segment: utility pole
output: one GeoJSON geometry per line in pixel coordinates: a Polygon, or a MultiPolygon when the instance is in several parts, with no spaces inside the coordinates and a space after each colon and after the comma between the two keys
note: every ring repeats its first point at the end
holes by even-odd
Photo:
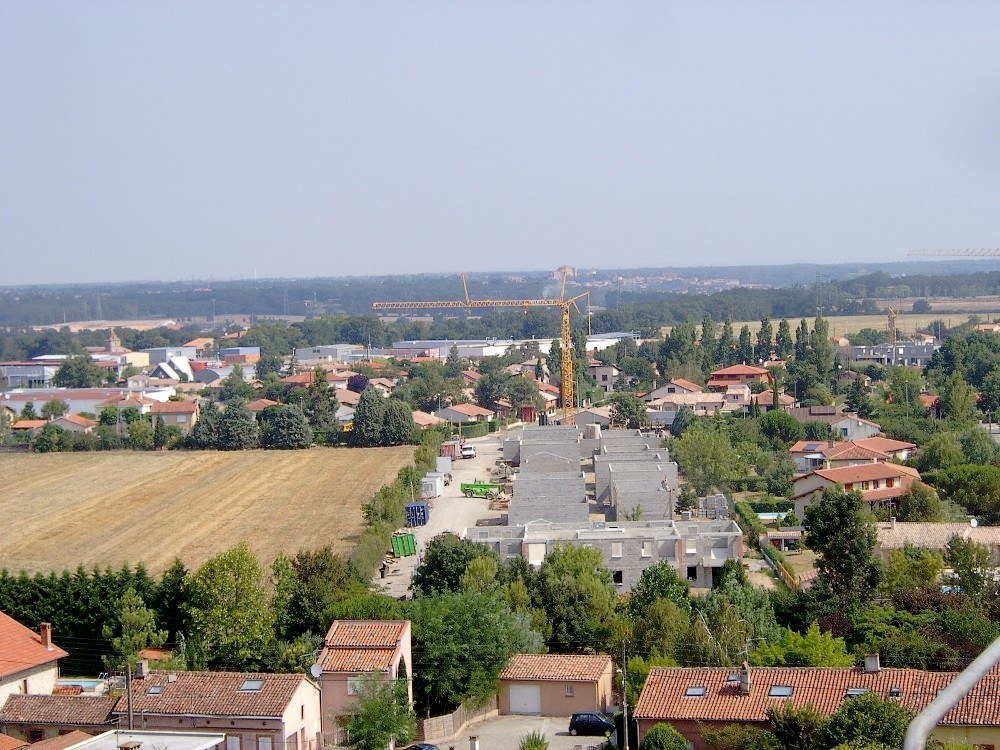
{"type": "Polygon", "coordinates": [[[126,688],[127,696],[128,718],[128,727],[131,732],[134,728],[133,699],[132,692],[132,668],[131,663],[126,663],[126,688]]]}
{"type": "Polygon", "coordinates": [[[626,641],[622,642],[622,683],[623,727],[623,733],[624,737],[623,742],[620,746],[625,750],[629,750],[629,726],[626,677],[627,673],[626,652],[626,641]]]}

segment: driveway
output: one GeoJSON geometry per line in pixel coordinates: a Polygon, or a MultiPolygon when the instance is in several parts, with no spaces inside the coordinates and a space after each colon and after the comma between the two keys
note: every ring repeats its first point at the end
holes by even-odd
{"type": "Polygon", "coordinates": [[[533,731],[542,732],[548,741],[550,750],[595,750],[602,746],[603,739],[598,737],[576,737],[568,735],[569,717],[509,716],[500,716],[468,727],[463,731],[461,736],[451,741],[436,743],[441,750],[468,750],[471,746],[469,737],[474,735],[479,737],[479,750],[516,750],[522,737],[533,731]]]}
{"type": "Polygon", "coordinates": [[[460,484],[478,479],[488,480],[497,460],[502,457],[502,439],[506,434],[506,430],[483,437],[464,441],[476,446],[477,456],[471,459],[454,459],[452,463],[452,483],[444,489],[442,496],[431,500],[428,525],[408,529],[414,534],[418,554],[395,559],[384,580],[375,575],[374,583],[385,594],[396,597],[407,595],[414,570],[419,563],[428,542],[441,533],[452,532],[459,536],[466,527],[474,527],[479,519],[496,519],[503,515],[504,511],[491,511],[487,498],[467,498],[461,494],[460,484]]]}

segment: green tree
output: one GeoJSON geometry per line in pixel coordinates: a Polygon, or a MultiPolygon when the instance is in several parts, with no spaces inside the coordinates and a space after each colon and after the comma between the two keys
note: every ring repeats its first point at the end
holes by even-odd
{"type": "Polygon", "coordinates": [[[965,463],[985,465],[994,463],[998,458],[1000,451],[990,435],[978,426],[974,426],[958,433],[957,437],[965,458],[965,463]]]}
{"type": "Polygon", "coordinates": [[[255,394],[253,387],[245,381],[243,368],[238,364],[235,364],[230,374],[223,379],[219,392],[219,396],[222,401],[227,404],[237,399],[248,401],[253,398],[255,394]]]}
{"type": "Polygon", "coordinates": [[[743,325],[740,332],[736,349],[736,360],[745,364],[749,364],[754,362],[754,350],[750,330],[748,325],[743,325]]]}
{"type": "Polygon", "coordinates": [[[645,569],[641,574],[628,599],[628,614],[635,619],[639,619],[650,605],[659,600],[665,599],[672,602],[684,611],[690,611],[691,605],[689,584],[681,580],[674,565],[668,560],[663,560],[645,569]]]}
{"type": "Polygon", "coordinates": [[[717,345],[715,329],[715,323],[710,313],[706,312],[702,318],[700,344],[700,348],[704,355],[704,360],[703,365],[708,372],[716,361],[717,345]]]}
{"type": "Polygon", "coordinates": [[[833,345],[830,337],[829,324],[826,320],[819,316],[815,319],[813,330],[809,340],[810,348],[807,360],[814,365],[824,383],[828,383],[833,373],[834,359],[833,345]]]}
{"type": "Polygon", "coordinates": [[[943,570],[943,562],[940,554],[927,550],[907,545],[902,549],[890,550],[885,579],[885,588],[889,593],[906,592],[929,587],[936,584],[943,570]]]}
{"type": "Polygon", "coordinates": [[[993,422],[1000,418],[1000,364],[992,368],[984,378],[981,389],[981,393],[980,408],[985,412],[991,415],[998,415],[993,417],[993,422]]]}
{"type": "Polygon", "coordinates": [[[358,679],[356,699],[339,715],[347,729],[347,747],[359,750],[383,750],[392,743],[404,744],[414,737],[417,719],[410,708],[406,680],[383,680],[381,675],[372,673],[358,679]]]}
{"type": "Polygon", "coordinates": [[[676,413],[674,419],[669,428],[670,434],[675,437],[680,437],[686,428],[695,422],[697,418],[692,407],[685,404],[680,407],[676,413]]]}
{"type": "Polygon", "coordinates": [[[110,426],[116,426],[119,422],[119,414],[118,409],[114,406],[109,405],[102,409],[98,416],[98,420],[101,425],[110,426]]]}
{"type": "Polygon", "coordinates": [[[38,415],[35,410],[33,402],[27,401],[19,414],[19,420],[33,420],[38,419],[38,415]]]}
{"type": "Polygon", "coordinates": [[[104,373],[91,359],[88,355],[82,354],[67,357],[58,368],[52,378],[51,383],[57,387],[74,388],[91,388],[99,386],[104,382],[104,373]]]}
{"type": "Polygon", "coordinates": [[[962,592],[975,601],[981,601],[987,590],[994,590],[996,586],[989,573],[991,566],[989,548],[956,535],[949,540],[945,553],[945,560],[953,570],[952,581],[959,586],[962,592]]]}
{"type": "Polygon", "coordinates": [[[155,425],[153,431],[153,448],[160,450],[167,446],[170,434],[162,416],[157,415],[155,419],[155,425]]]}
{"type": "Polygon", "coordinates": [[[263,355],[259,359],[255,364],[255,377],[263,382],[269,375],[280,375],[284,367],[284,362],[283,357],[277,354],[263,355]]]}
{"type": "Polygon", "coordinates": [[[639,750],[687,750],[688,742],[681,734],[668,723],[658,723],[649,729],[640,745],[639,750]]]}
{"type": "Polygon", "coordinates": [[[236,398],[229,402],[218,420],[218,441],[216,447],[220,450],[246,450],[259,447],[260,437],[260,431],[255,417],[249,410],[245,401],[240,398],[236,398]]]}
{"type": "Polygon", "coordinates": [[[53,420],[63,416],[69,412],[69,405],[66,401],[59,399],[50,399],[43,404],[41,408],[41,418],[48,420],[53,420]]]}
{"type": "Polygon", "coordinates": [[[976,394],[959,372],[953,372],[944,382],[938,397],[941,409],[949,424],[954,428],[959,429],[971,426],[977,421],[976,394]]]}
{"type": "Polygon", "coordinates": [[[794,351],[794,342],[792,336],[790,327],[787,319],[782,318],[779,323],[775,341],[775,352],[778,359],[787,359],[794,351]]]}
{"type": "Polygon", "coordinates": [[[134,450],[151,450],[154,446],[154,438],[152,425],[147,419],[141,419],[131,423],[128,427],[128,437],[130,447],[134,450]]]}
{"type": "Polygon", "coordinates": [[[848,653],[844,639],[836,637],[828,632],[821,632],[817,624],[813,622],[804,635],[784,628],[779,639],[761,642],[751,653],[751,663],[766,666],[827,667],[842,667],[851,666],[854,662],[853,656],[848,653]]]}
{"type": "Polygon", "coordinates": [[[190,597],[189,610],[192,632],[200,641],[213,665],[235,670],[251,670],[258,665],[266,647],[273,634],[273,615],[260,562],[244,542],[237,546],[208,560],[191,579],[189,587],[190,597]]]}
{"type": "Polygon", "coordinates": [[[169,632],[171,639],[175,641],[189,630],[189,616],[187,610],[187,605],[189,598],[189,573],[187,569],[179,558],[175,558],[173,562],[162,575],[159,583],[156,587],[151,601],[160,618],[160,622],[169,632]]]}
{"type": "Polygon", "coordinates": [[[671,446],[674,457],[686,477],[694,486],[698,495],[707,495],[717,487],[724,486],[745,472],[745,468],[727,435],[718,425],[702,420],[690,426],[671,446]]]}
{"type": "Polygon", "coordinates": [[[800,362],[805,361],[809,350],[810,338],[808,325],[804,317],[800,322],[795,332],[794,353],[794,359],[800,362]]]}
{"type": "Polygon", "coordinates": [[[165,643],[168,635],[166,631],[156,629],[154,613],[146,607],[142,598],[131,585],[121,597],[117,606],[117,622],[113,625],[108,623],[103,626],[102,633],[104,639],[110,641],[113,654],[102,656],[105,666],[109,670],[123,670],[126,665],[134,667],[142,650],[149,647],[160,647],[165,643]]]}
{"type": "Polygon", "coordinates": [[[900,520],[910,522],[939,522],[944,520],[944,513],[939,499],[936,492],[930,487],[922,482],[914,481],[900,498],[900,502],[898,516],[900,520]]]}
{"type": "Polygon", "coordinates": [[[805,432],[802,423],[789,414],[779,409],[772,409],[760,417],[758,421],[762,435],[768,439],[774,447],[785,450],[793,443],[804,438],[805,432]]]}
{"type": "Polygon", "coordinates": [[[385,399],[377,389],[369,387],[361,395],[354,414],[353,423],[353,438],[356,444],[363,447],[381,446],[384,433],[384,427],[386,408],[385,399]]]}
{"type": "Polygon", "coordinates": [[[311,427],[317,430],[326,431],[333,429],[336,424],[336,415],[337,403],[331,392],[327,378],[326,369],[317,366],[313,371],[313,378],[307,390],[307,400],[305,408],[305,414],[311,427]]]}
{"type": "Polygon", "coordinates": [[[819,750],[822,733],[828,719],[809,705],[797,707],[789,700],[782,704],[772,705],[766,711],[771,730],[784,750],[819,750]]]}
{"type": "Polygon", "coordinates": [[[323,634],[334,618],[327,615],[339,602],[364,593],[366,588],[349,562],[328,545],[314,550],[300,550],[291,560],[280,554],[272,565],[272,577],[275,592],[272,602],[278,636],[290,640],[307,633],[323,634]]]}
{"type": "Polygon", "coordinates": [[[35,435],[31,442],[31,447],[33,451],[40,453],[57,452],[63,449],[63,442],[65,435],[65,431],[60,427],[53,423],[47,423],[39,433],[35,435]]]}
{"type": "Polygon", "coordinates": [[[603,558],[599,550],[567,544],[558,547],[545,557],[538,571],[537,586],[539,600],[548,617],[552,630],[549,640],[549,647],[561,651],[573,651],[585,647],[594,648],[610,635],[608,627],[612,620],[616,596],[610,572],[603,567],[603,558]]]}
{"type": "Polygon", "coordinates": [[[270,449],[303,449],[312,446],[313,432],[302,410],[297,406],[288,406],[280,404],[266,408],[261,414],[261,446],[270,449]]]}
{"type": "Polygon", "coordinates": [[[472,561],[481,557],[497,557],[488,547],[449,535],[441,535],[434,538],[428,543],[421,563],[414,572],[411,588],[418,595],[455,592],[459,591],[463,575],[472,561]]]}
{"type": "Polygon", "coordinates": [[[877,743],[893,748],[901,747],[912,714],[905,707],[890,699],[883,699],[872,692],[862,695],[846,699],[830,717],[821,733],[820,741],[823,747],[831,748],[846,743],[860,742],[877,743]]]}
{"type": "Polygon", "coordinates": [[[766,315],[761,318],[761,326],[757,334],[754,355],[757,361],[766,362],[770,360],[773,348],[773,328],[769,317],[766,315]]]}
{"type": "Polygon", "coordinates": [[[993,466],[980,466],[966,464],[949,468],[931,475],[926,475],[925,479],[946,499],[963,507],[980,521],[992,525],[1000,523],[1000,468],[993,466]]]}
{"type": "Polygon", "coordinates": [[[220,441],[220,427],[221,415],[215,401],[209,400],[204,402],[200,410],[199,417],[189,436],[189,443],[191,447],[199,449],[217,449],[220,441]]]}
{"type": "Polygon", "coordinates": [[[399,399],[389,399],[385,405],[381,445],[403,445],[414,441],[416,429],[413,419],[413,412],[409,405],[399,399]]]}
{"type": "Polygon", "coordinates": [[[701,735],[711,750],[781,750],[774,735],[769,731],[756,726],[734,723],[715,728],[704,725],[701,729],[701,735]]]}
{"type": "Polygon", "coordinates": [[[614,425],[631,429],[639,429],[648,425],[649,421],[645,405],[634,393],[618,392],[610,395],[609,400],[612,406],[611,411],[611,420],[614,425]]]}
{"type": "Polygon", "coordinates": [[[427,710],[450,710],[456,705],[466,701],[480,705],[496,693],[499,674],[513,653],[536,651],[541,641],[535,637],[533,645],[522,638],[524,617],[513,613],[494,595],[465,592],[416,597],[410,608],[410,618],[413,624],[413,651],[421,655],[421,669],[414,671],[414,693],[427,710]]]}
{"type": "Polygon", "coordinates": [[[819,500],[805,509],[806,547],[817,553],[816,567],[834,594],[844,603],[869,601],[878,586],[881,572],[879,564],[872,554],[877,540],[874,525],[867,520],[863,512],[863,501],[859,492],[847,492],[839,488],[833,487],[825,489],[819,500]]]}
{"type": "Polygon", "coordinates": [[[718,341],[718,345],[715,360],[718,365],[723,366],[734,364],[736,360],[736,344],[733,329],[733,322],[731,317],[727,317],[724,322],[721,334],[718,341]]]}

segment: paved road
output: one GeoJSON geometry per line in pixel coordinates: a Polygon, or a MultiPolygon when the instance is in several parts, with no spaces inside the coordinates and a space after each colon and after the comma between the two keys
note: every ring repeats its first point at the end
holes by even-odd
{"type": "Polygon", "coordinates": [[[479,750],[515,750],[523,736],[533,731],[539,731],[546,735],[550,750],[588,750],[600,748],[603,742],[602,738],[594,737],[573,737],[568,734],[569,717],[505,716],[501,716],[468,727],[457,740],[436,743],[441,750],[468,750],[471,746],[469,739],[471,734],[479,737],[479,750]]]}
{"type": "Polygon", "coordinates": [[[478,479],[488,479],[497,459],[502,457],[502,437],[507,433],[503,431],[485,437],[465,441],[477,447],[477,457],[472,459],[455,459],[452,463],[453,480],[442,496],[431,501],[428,525],[411,529],[417,542],[418,555],[396,559],[384,580],[375,575],[374,582],[387,595],[399,597],[407,594],[414,569],[418,565],[428,541],[445,531],[460,534],[467,527],[475,526],[479,518],[498,518],[504,513],[489,510],[489,501],[484,498],[465,498],[460,491],[460,484],[478,479]]]}

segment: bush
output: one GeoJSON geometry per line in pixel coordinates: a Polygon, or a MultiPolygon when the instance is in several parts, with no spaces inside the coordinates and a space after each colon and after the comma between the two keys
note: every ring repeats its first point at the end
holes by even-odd
{"type": "Polygon", "coordinates": [[[534,731],[522,737],[517,750],[548,750],[549,746],[546,738],[544,734],[538,731],[534,731]]]}
{"type": "Polygon", "coordinates": [[[642,741],[639,750],[687,750],[688,744],[684,737],[668,723],[660,723],[652,727],[647,733],[642,741]]]}

